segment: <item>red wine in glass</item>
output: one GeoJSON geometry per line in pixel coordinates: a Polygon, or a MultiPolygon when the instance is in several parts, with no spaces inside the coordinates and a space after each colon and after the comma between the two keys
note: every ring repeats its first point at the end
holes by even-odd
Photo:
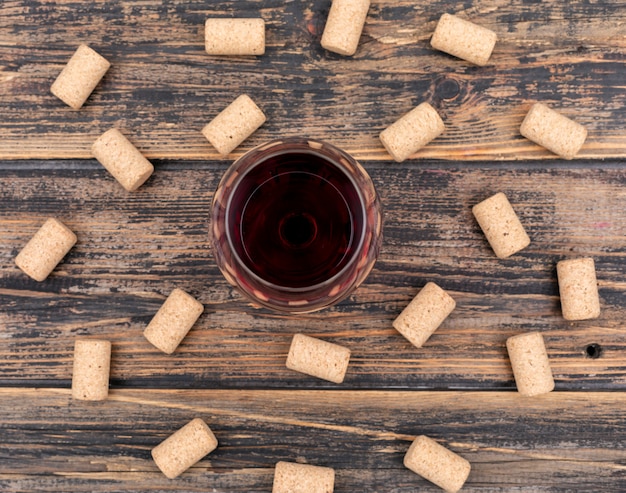
{"type": "Polygon", "coordinates": [[[257,304],[288,312],[308,312],[326,307],[344,298],[362,282],[373,266],[380,247],[381,235],[381,220],[380,205],[371,180],[363,168],[346,153],[327,143],[308,139],[289,139],[269,143],[252,150],[234,163],[224,176],[215,194],[213,205],[212,243],[217,263],[227,279],[257,304]]]}

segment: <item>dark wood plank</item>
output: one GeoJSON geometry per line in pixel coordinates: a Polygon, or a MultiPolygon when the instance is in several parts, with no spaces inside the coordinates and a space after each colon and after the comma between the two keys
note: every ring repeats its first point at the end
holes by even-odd
{"type": "Polygon", "coordinates": [[[292,388],[336,388],[330,384],[286,370],[284,363],[292,334],[300,331],[350,347],[353,355],[344,388],[458,389],[510,389],[514,385],[503,342],[509,335],[537,329],[545,335],[558,389],[626,389],[625,351],[626,334],[622,329],[625,317],[626,238],[626,170],[620,162],[584,163],[579,167],[530,163],[512,165],[424,163],[420,166],[390,167],[384,162],[366,163],[381,195],[385,213],[383,252],[367,282],[348,299],[330,310],[292,318],[250,306],[220,275],[208,246],[208,214],[212,193],[225,167],[220,162],[159,162],[154,176],[137,192],[129,195],[94,161],[3,163],[0,173],[0,323],[2,330],[0,386],[69,386],[73,340],[78,336],[108,337],[114,342],[112,381],[113,388],[292,388]],[[12,259],[48,215],[57,215],[76,231],[80,241],[59,268],[43,283],[32,282],[15,267],[12,259]],[[599,320],[571,323],[561,318],[554,263],[571,256],[592,256],[596,260],[602,309],[599,320]],[[472,205],[498,191],[506,192],[533,240],[529,248],[503,262],[495,258],[471,214],[472,205]],[[186,289],[206,305],[205,313],[174,355],[161,355],[144,340],[141,332],[174,286],[186,289]],[[421,350],[416,349],[391,328],[391,322],[427,281],[435,281],[453,294],[459,306],[421,350]],[[585,349],[595,342],[603,348],[598,359],[590,359],[585,349]]]}
{"type": "Polygon", "coordinates": [[[233,391],[114,391],[107,402],[92,404],[70,400],[69,391],[48,389],[0,389],[3,408],[12,410],[0,421],[0,486],[10,491],[170,491],[257,492],[270,491],[274,464],[280,460],[298,461],[333,467],[337,470],[336,491],[405,492],[441,491],[404,468],[401,459],[417,434],[426,434],[468,459],[473,469],[463,491],[581,491],[623,491],[626,487],[626,453],[623,447],[626,430],[621,410],[626,404],[626,397],[620,393],[556,393],[532,400],[510,392],[233,391]],[[194,417],[201,417],[211,426],[220,443],[218,449],[173,482],[160,475],[150,457],[150,449],[194,417]]]}
{"type": "Polygon", "coordinates": [[[303,135],[331,140],[363,159],[388,159],[377,137],[379,132],[418,103],[427,99],[441,111],[447,126],[446,133],[418,154],[422,157],[462,160],[540,158],[554,157],[519,136],[519,126],[531,103],[539,100],[555,106],[587,127],[591,135],[581,154],[585,158],[622,157],[626,152],[622,123],[626,117],[626,94],[623,89],[623,66],[626,59],[625,11],[620,0],[535,3],[523,0],[454,4],[442,1],[383,0],[372,3],[357,55],[345,58],[322,50],[319,42],[331,1],[289,2],[274,0],[254,1],[142,0],[97,2],[29,0],[4,0],[0,6],[0,135],[0,159],[31,158],[88,158],[93,139],[112,126],[120,126],[146,155],[152,158],[216,159],[216,153],[199,132],[202,127],[241,92],[249,93],[267,113],[268,121],[236,154],[269,139],[291,135],[303,135]],[[429,48],[429,40],[440,14],[451,11],[498,32],[499,40],[489,67],[478,68],[429,48]],[[267,21],[267,52],[264,57],[209,57],[203,49],[203,23],[208,16],[261,16],[267,21]],[[73,112],[50,94],[49,87],[80,42],[87,42],[111,61],[113,66],[83,109],[73,112]]]}

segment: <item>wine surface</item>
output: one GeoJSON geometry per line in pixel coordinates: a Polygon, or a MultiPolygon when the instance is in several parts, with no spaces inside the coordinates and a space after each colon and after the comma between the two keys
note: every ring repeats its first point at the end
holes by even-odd
{"type": "Polygon", "coordinates": [[[269,157],[252,168],[241,178],[231,199],[226,227],[233,249],[248,269],[260,278],[277,286],[296,289],[309,287],[328,280],[340,272],[348,263],[360,246],[363,234],[364,220],[363,204],[352,178],[322,156],[305,152],[290,152],[269,157]]]}

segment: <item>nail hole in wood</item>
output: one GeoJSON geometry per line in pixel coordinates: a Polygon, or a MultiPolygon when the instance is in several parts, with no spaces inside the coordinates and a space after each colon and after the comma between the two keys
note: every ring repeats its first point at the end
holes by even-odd
{"type": "Polygon", "coordinates": [[[599,358],[602,354],[603,350],[601,346],[596,343],[592,343],[594,344],[589,344],[585,349],[585,355],[591,359],[595,359],[599,358]]]}

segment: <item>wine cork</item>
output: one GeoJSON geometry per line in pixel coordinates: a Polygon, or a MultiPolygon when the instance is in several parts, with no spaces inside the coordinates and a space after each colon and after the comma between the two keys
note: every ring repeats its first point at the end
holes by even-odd
{"type": "Polygon", "coordinates": [[[507,339],[506,344],[518,392],[525,396],[534,396],[544,394],[550,392],[554,389],[554,381],[543,337],[539,332],[531,332],[514,336],[507,339]]]}
{"type": "Polygon", "coordinates": [[[472,207],[472,211],[478,223],[497,257],[503,259],[508,257],[522,250],[530,244],[530,239],[507,198],[504,193],[498,193],[472,207]]]}
{"type": "Polygon", "coordinates": [[[86,45],[80,45],[51,87],[52,94],[74,109],[80,109],[110,67],[110,63],[95,51],[86,45]]]}
{"type": "Polygon", "coordinates": [[[312,376],[336,383],[342,383],[345,377],[349,362],[350,354],[350,350],[344,347],[301,334],[297,334],[293,337],[286,364],[287,368],[312,376]]]}
{"type": "Polygon", "coordinates": [[[446,13],[441,16],[431,40],[431,47],[479,66],[483,66],[487,64],[496,43],[497,37],[496,33],[484,27],[475,24],[471,22],[446,13]]]}
{"type": "Polygon", "coordinates": [[[72,397],[79,400],[96,401],[104,400],[108,397],[111,351],[111,343],[105,340],[85,339],[79,339],[75,341],[74,354],[72,384],[72,397]]]}
{"type": "Polygon", "coordinates": [[[446,448],[427,436],[422,435],[415,439],[404,457],[404,464],[407,468],[450,493],[456,493],[462,488],[470,473],[471,465],[467,460],[446,448]]]}
{"type": "Polygon", "coordinates": [[[205,23],[205,48],[207,53],[213,55],[262,55],[265,51],[265,23],[263,19],[259,18],[208,18],[205,23]]]}
{"type": "Polygon", "coordinates": [[[419,348],[423,345],[455,308],[456,304],[455,300],[436,284],[432,282],[428,282],[393,322],[393,327],[415,346],[419,348]]]}
{"type": "Polygon", "coordinates": [[[226,156],[242,143],[246,139],[251,135],[265,122],[266,118],[262,111],[248,95],[241,95],[219,114],[208,124],[203,128],[202,132],[205,137],[216,149],[222,156],[226,156]]]}
{"type": "Polygon", "coordinates": [[[174,352],[200,316],[204,309],[203,305],[181,289],[174,289],[148,325],[144,331],[144,335],[149,342],[165,353],[170,354],[174,352]]]}
{"type": "Polygon", "coordinates": [[[343,55],[350,56],[356,52],[361,35],[370,5],[370,0],[333,0],[321,40],[321,46],[327,50],[343,55]]]}
{"type": "Polygon", "coordinates": [[[281,461],[276,464],[273,485],[272,493],[332,493],[334,489],[335,472],[333,468],[287,462],[281,461]]]}
{"type": "Polygon", "coordinates": [[[595,264],[593,258],[579,258],[577,259],[564,260],[557,263],[557,273],[563,317],[567,320],[584,320],[597,318],[600,314],[600,303],[595,268],[595,264]]]}
{"type": "Polygon", "coordinates": [[[444,132],[444,123],[435,109],[429,104],[425,102],[419,105],[380,133],[380,139],[387,151],[393,158],[396,162],[402,162],[444,132]]]}
{"type": "Polygon", "coordinates": [[[154,461],[163,474],[170,479],[174,479],[199,461],[217,447],[218,442],[214,434],[205,422],[197,417],[177,431],[153,449],[151,453],[154,461]]]}
{"type": "Polygon", "coordinates": [[[564,159],[573,159],[583,145],[587,137],[587,130],[581,125],[551,109],[541,103],[536,103],[531,108],[523,121],[519,132],[528,139],[558,155],[564,159]]]}
{"type": "Polygon", "coordinates": [[[40,282],[46,279],[48,276],[77,242],[77,237],[70,229],[57,219],[53,218],[49,218],[45,222],[19,253],[15,259],[16,265],[25,273],[33,279],[40,282]]]}
{"type": "Polygon", "coordinates": [[[154,170],[153,166],[127,138],[118,130],[114,128],[107,131],[96,140],[92,146],[92,154],[127,191],[131,192],[136,190],[150,177],[154,170]]]}

